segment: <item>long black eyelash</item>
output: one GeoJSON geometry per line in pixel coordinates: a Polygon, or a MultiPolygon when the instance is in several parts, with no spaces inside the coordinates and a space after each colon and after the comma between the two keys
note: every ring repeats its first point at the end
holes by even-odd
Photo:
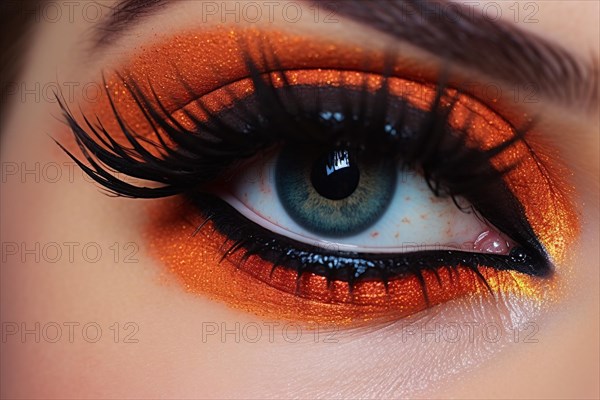
{"type": "MultiPolygon", "coordinates": [[[[234,162],[250,157],[260,151],[284,140],[311,141],[327,141],[331,144],[359,143],[375,154],[401,158],[407,167],[421,169],[429,186],[436,195],[460,196],[479,190],[487,182],[498,179],[513,166],[500,171],[489,168],[489,160],[522,139],[527,130],[519,131],[511,140],[484,152],[469,152],[465,147],[459,133],[453,137],[446,132],[447,120],[456,99],[446,97],[443,82],[438,85],[436,97],[414,140],[410,140],[410,151],[392,153],[389,148],[404,146],[404,142],[391,143],[385,136],[365,137],[364,121],[368,119],[372,132],[384,127],[389,98],[389,70],[384,68],[383,83],[375,95],[375,100],[369,108],[365,103],[368,92],[366,81],[360,90],[361,104],[358,111],[362,115],[338,125],[336,131],[327,138],[310,136],[312,125],[321,117],[303,110],[283,72],[262,74],[258,62],[247,56],[246,65],[255,90],[259,112],[254,114],[243,109],[238,111],[245,125],[256,127],[251,131],[242,131],[208,110],[200,98],[195,104],[210,117],[203,121],[189,113],[185,114],[197,129],[192,131],[182,126],[165,108],[153,89],[152,96],[145,95],[137,83],[121,78],[154,132],[155,140],[137,135],[120,115],[111,94],[107,92],[114,116],[129,145],[116,142],[98,118],[94,123],[83,116],[84,126],[79,123],[63,101],[59,100],[65,119],[72,130],[81,151],[88,165],[62,146],[64,151],[93,179],[114,195],[135,198],[159,198],[187,192],[215,179],[234,162]],[[158,187],[136,186],[114,176],[113,170],[131,177],[162,184],[158,187]],[[273,81],[275,76],[283,81],[283,86],[276,89],[273,81]],[[460,166],[469,165],[467,175],[460,166]],[[271,129],[265,129],[266,120],[271,129]],[[448,144],[449,136],[454,140],[448,144]]],[[[261,64],[274,71],[280,66],[275,56],[268,59],[264,50],[261,64]]],[[[353,110],[350,100],[342,98],[346,110],[353,110]]]]}
{"type": "MultiPolygon", "coordinates": [[[[242,262],[255,253],[274,263],[274,267],[285,265],[297,272],[298,279],[306,272],[321,274],[329,280],[345,280],[352,286],[358,279],[380,279],[387,285],[388,280],[411,274],[421,280],[425,299],[427,294],[422,271],[429,270],[437,274],[433,264],[451,269],[461,265],[471,269],[487,287],[487,282],[478,269],[479,265],[494,265],[498,270],[509,269],[540,277],[551,270],[545,252],[526,220],[521,205],[500,178],[518,164],[499,170],[491,166],[490,160],[525,138],[528,129],[517,130],[512,139],[483,152],[466,146],[463,130],[450,130],[448,120],[460,92],[450,97],[442,80],[437,84],[435,97],[428,111],[418,110],[401,100],[393,134],[386,131],[390,99],[389,81],[391,68],[383,67],[381,87],[372,93],[365,80],[360,88],[345,89],[337,100],[345,116],[353,116],[333,123],[324,119],[318,108],[309,109],[303,104],[297,87],[291,85],[276,58],[263,51],[260,61],[246,56],[246,67],[254,88],[253,109],[244,99],[232,97],[234,106],[218,113],[211,112],[200,97],[194,104],[209,118],[201,119],[184,110],[186,117],[195,127],[190,131],[169,113],[149,82],[150,94],[145,93],[137,83],[121,78],[154,133],[152,138],[138,136],[120,115],[111,95],[107,92],[114,116],[128,144],[124,145],[115,141],[100,120],[91,121],[83,117],[84,127],[79,123],[63,101],[59,102],[66,120],[73,132],[86,163],[61,146],[66,153],[93,179],[113,195],[134,198],[159,198],[185,193],[202,210],[209,210],[208,220],[229,239],[223,244],[234,242],[223,253],[225,258],[244,248],[242,262]],[[252,241],[240,233],[241,215],[236,215],[234,224],[231,211],[219,201],[208,201],[202,187],[218,180],[235,164],[275,145],[287,142],[330,148],[334,146],[355,148],[370,156],[398,161],[408,168],[421,171],[435,196],[451,196],[458,206],[457,196],[465,197],[492,224],[525,247],[518,247],[506,256],[447,251],[426,252],[437,261],[429,266],[418,252],[396,255],[392,260],[388,255],[324,252],[268,232],[252,223],[252,241]],[[159,187],[147,187],[131,184],[115,176],[114,171],[136,178],[158,183],[159,187]],[[342,264],[329,262],[335,257],[346,260],[342,264]],[[417,113],[419,122],[415,127],[414,117],[417,113]]],[[[323,87],[315,90],[315,103],[319,105],[321,91],[335,89],[323,87]]],[[[182,81],[191,98],[199,97],[182,81]]]]}

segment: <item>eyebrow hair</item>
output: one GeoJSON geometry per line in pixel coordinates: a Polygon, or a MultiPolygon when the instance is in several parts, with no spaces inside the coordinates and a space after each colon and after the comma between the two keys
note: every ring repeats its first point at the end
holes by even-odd
{"type": "MultiPolygon", "coordinates": [[[[494,79],[498,79],[508,84],[537,92],[549,99],[574,109],[597,110],[599,106],[599,69],[597,57],[586,60],[576,56],[563,47],[523,30],[511,23],[486,17],[461,4],[445,0],[386,0],[376,1],[354,0],[332,0],[324,1],[308,0],[307,2],[329,10],[337,16],[349,19],[406,42],[452,64],[458,64],[494,79]]],[[[179,2],[163,0],[119,0],[109,18],[99,23],[95,30],[95,47],[104,46],[139,20],[156,13],[166,7],[179,2]]]]}
{"type": "Polygon", "coordinates": [[[392,0],[369,2],[361,0],[329,0],[321,5],[339,15],[371,27],[379,31],[400,39],[452,63],[459,63],[472,70],[476,69],[486,75],[516,86],[531,85],[547,97],[569,106],[585,106],[590,110],[598,107],[598,60],[586,61],[575,56],[571,52],[536,35],[525,32],[513,24],[479,15],[461,4],[448,1],[406,0],[392,0]]]}
{"type": "Polygon", "coordinates": [[[93,48],[96,49],[108,45],[118,36],[138,22],[143,19],[157,13],[168,5],[178,3],[174,0],[170,2],[167,0],[119,0],[114,6],[108,6],[109,12],[109,16],[96,25],[93,30],[93,48]]]}

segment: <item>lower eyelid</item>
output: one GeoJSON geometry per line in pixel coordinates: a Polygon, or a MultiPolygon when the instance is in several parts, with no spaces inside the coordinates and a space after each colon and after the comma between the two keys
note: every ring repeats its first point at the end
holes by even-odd
{"type": "MultiPolygon", "coordinates": [[[[230,260],[219,263],[224,251],[219,247],[226,239],[214,231],[210,223],[204,226],[196,236],[191,235],[201,222],[194,209],[187,206],[165,218],[153,218],[148,230],[150,247],[156,250],[156,256],[166,263],[168,269],[179,277],[189,291],[205,294],[224,301],[232,306],[259,314],[272,313],[274,317],[282,319],[333,322],[375,319],[382,317],[398,318],[425,309],[428,304],[423,295],[423,285],[415,277],[390,282],[390,287],[386,291],[381,282],[359,282],[351,294],[347,283],[335,282],[332,290],[327,289],[323,276],[302,275],[305,299],[294,295],[297,286],[295,272],[276,269],[272,277],[263,274],[271,269],[265,261],[252,256],[245,268],[238,270],[230,260]]],[[[561,261],[575,234],[577,224],[567,195],[556,195],[552,183],[545,180],[544,170],[529,148],[521,145],[516,152],[495,160],[496,166],[508,163],[517,156],[526,155],[524,162],[507,175],[506,183],[523,204],[527,218],[541,241],[555,261],[561,261]]],[[[466,294],[477,295],[487,293],[487,289],[471,270],[457,271],[442,268],[437,276],[424,272],[430,304],[437,304],[466,294]]],[[[477,147],[484,149],[492,147],[498,142],[506,139],[506,133],[499,135],[503,128],[502,121],[486,119],[485,114],[491,111],[462,96],[451,120],[459,127],[475,112],[480,117],[472,122],[469,137],[477,147]]],[[[535,278],[525,277],[513,272],[500,272],[482,267],[482,271],[493,290],[503,294],[512,293],[535,295],[539,292],[535,278]]],[[[291,76],[298,81],[312,82],[323,81],[351,83],[354,75],[355,83],[362,84],[366,73],[332,71],[318,76],[316,71],[291,71],[291,76]]],[[[406,92],[412,93],[414,106],[421,103],[425,107],[430,103],[435,91],[431,86],[417,84],[421,89],[415,90],[413,83],[397,79],[398,89],[405,97],[410,97],[406,92]]],[[[232,99],[223,92],[215,92],[213,105],[210,94],[202,99],[212,112],[222,109],[232,99]]],[[[247,79],[231,85],[240,90],[247,90],[247,79]]],[[[377,87],[381,80],[372,75],[373,86],[377,87]]],[[[185,123],[181,113],[175,112],[174,117],[185,123]]],[[[193,112],[194,104],[190,103],[187,108],[193,112]]]]}
{"type": "Polygon", "coordinates": [[[241,253],[220,262],[228,246],[222,246],[226,238],[216,231],[210,222],[206,224],[193,236],[194,232],[205,220],[186,199],[176,198],[159,201],[152,206],[150,222],[146,228],[146,236],[151,254],[161,261],[189,292],[200,294],[221,301],[234,308],[255,314],[263,318],[292,321],[310,326],[334,325],[338,326],[351,325],[402,318],[423,310],[431,306],[464,296],[488,296],[497,292],[505,296],[512,294],[519,296],[540,296],[548,282],[511,271],[503,271],[482,267],[480,271],[487,281],[489,288],[469,269],[440,269],[437,275],[427,271],[423,275],[427,289],[428,300],[424,297],[422,283],[415,277],[391,281],[387,290],[381,281],[367,281],[357,283],[351,293],[346,282],[334,282],[328,287],[325,277],[305,273],[301,279],[303,297],[296,295],[297,281],[295,271],[278,269],[270,276],[272,264],[252,255],[241,269],[235,257],[242,257],[241,253]]]}

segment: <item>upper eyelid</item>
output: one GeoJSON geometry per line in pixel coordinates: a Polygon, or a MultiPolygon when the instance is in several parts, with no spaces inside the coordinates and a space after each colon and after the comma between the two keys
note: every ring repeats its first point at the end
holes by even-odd
{"type": "MultiPolygon", "coordinates": [[[[145,47],[111,71],[105,71],[107,80],[102,86],[119,94],[125,87],[127,82],[136,83],[147,90],[154,88],[168,111],[172,113],[188,103],[193,102],[223,85],[248,78],[248,72],[244,62],[245,55],[253,57],[262,57],[254,52],[266,49],[274,50],[278,55],[278,63],[261,67],[262,72],[301,69],[345,70],[379,74],[389,60],[393,65],[393,76],[431,84],[441,72],[425,67],[426,59],[411,59],[390,49],[379,51],[323,39],[317,36],[274,30],[243,29],[235,30],[216,27],[212,30],[182,31],[154,45],[145,47]],[[302,54],[297,54],[297,48],[305,49],[302,54]],[[162,55],[157,59],[156,54],[162,55]]],[[[518,127],[527,123],[531,115],[538,115],[533,108],[514,104],[509,89],[503,98],[491,98],[482,93],[475,93],[461,85],[461,76],[448,80],[448,85],[479,100],[500,114],[514,126],[518,127]]],[[[106,104],[97,101],[83,104],[84,111],[104,117],[103,121],[110,122],[112,118],[106,104]]],[[[127,96],[116,96],[115,102],[127,101],[127,96]]],[[[132,114],[127,123],[137,123],[137,117],[132,114]]]]}
{"type": "MultiPolygon", "coordinates": [[[[561,46],[524,31],[512,23],[492,20],[456,3],[448,2],[446,7],[439,8],[439,3],[415,0],[390,0],[383,2],[371,1],[367,8],[361,0],[347,0],[322,3],[315,5],[325,9],[334,7],[338,19],[349,19],[379,31],[391,38],[400,40],[427,52],[430,56],[459,65],[464,69],[479,73],[485,77],[499,80],[498,84],[523,88],[532,87],[547,101],[579,113],[592,114],[598,107],[599,101],[598,84],[598,66],[597,53],[586,59],[575,55],[561,46]],[[392,23],[401,19],[403,24],[392,23]]],[[[112,9],[112,13],[92,28],[92,50],[97,50],[142,20],[161,12],[177,3],[160,0],[120,0],[112,9]]],[[[309,6],[313,1],[302,1],[309,6]]]]}

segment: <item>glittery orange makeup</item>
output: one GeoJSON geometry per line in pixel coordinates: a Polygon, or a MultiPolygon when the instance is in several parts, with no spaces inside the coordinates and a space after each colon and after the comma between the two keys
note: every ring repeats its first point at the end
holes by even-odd
{"type": "MultiPolygon", "coordinates": [[[[124,80],[136,82],[146,94],[154,90],[165,109],[173,112],[194,100],[188,88],[193,88],[194,96],[202,96],[218,88],[248,77],[243,53],[251,57],[259,58],[261,43],[268,43],[271,52],[278,55],[278,69],[322,69],[342,67],[347,70],[380,69],[384,61],[381,54],[322,40],[316,37],[292,35],[280,32],[266,32],[253,29],[237,30],[217,27],[213,30],[183,33],[165,42],[147,48],[141,47],[137,55],[126,62],[127,68],[119,70],[119,74],[108,73],[106,80],[106,90],[123,115],[139,134],[149,133],[152,129],[131,97],[124,80]]],[[[103,96],[86,111],[97,114],[106,125],[107,130],[114,129],[118,131],[119,127],[114,120],[108,96],[103,96]]],[[[417,80],[429,79],[432,73],[399,61],[393,69],[417,80]]],[[[116,139],[121,139],[123,135],[116,135],[116,139]]]]}
{"type": "MultiPolygon", "coordinates": [[[[426,273],[424,277],[428,290],[428,300],[424,298],[421,284],[416,277],[392,282],[386,290],[382,282],[360,282],[351,292],[346,282],[336,282],[328,286],[325,278],[314,274],[304,274],[298,288],[296,273],[279,269],[270,277],[271,265],[257,256],[250,257],[242,269],[237,267],[241,253],[230,259],[222,260],[224,237],[218,233],[209,222],[194,237],[190,236],[204,220],[204,216],[198,214],[190,203],[180,199],[164,200],[152,207],[150,222],[146,235],[152,255],[166,265],[169,273],[175,275],[187,291],[208,296],[231,306],[263,317],[302,322],[315,327],[354,325],[374,321],[383,321],[401,318],[434,305],[466,295],[477,296],[488,293],[488,289],[472,271],[466,268],[452,269],[440,269],[439,274],[426,273]]],[[[493,292],[501,291],[505,294],[537,296],[547,292],[544,285],[532,277],[511,271],[499,272],[490,268],[480,268],[481,272],[493,292]]]]}
{"type": "MultiPolygon", "coordinates": [[[[233,306],[265,317],[302,321],[311,324],[345,324],[403,317],[461,296],[500,292],[535,296],[545,292],[543,278],[551,272],[550,263],[562,264],[577,233],[578,224],[566,182],[558,178],[562,172],[526,116],[513,124],[479,100],[456,89],[430,83],[436,73],[425,71],[384,55],[334,43],[275,32],[219,30],[178,35],[167,42],[140,51],[119,74],[107,74],[105,98],[84,113],[95,113],[103,125],[90,136],[70,116],[70,124],[92,169],[86,171],[112,192],[131,197],[164,197],[182,193],[186,197],[154,204],[147,233],[151,251],[190,291],[215,298],[233,306]],[[298,154],[293,160],[276,161],[279,186],[261,187],[264,192],[293,190],[288,208],[294,210],[294,199],[309,197],[299,185],[287,187],[287,182],[310,182],[322,197],[313,203],[344,215],[358,215],[350,200],[367,176],[373,176],[378,189],[364,188],[359,209],[368,210],[372,203],[383,210],[389,205],[381,200],[387,184],[388,159],[422,172],[436,197],[465,197],[496,230],[497,253],[482,254],[444,249],[437,252],[402,253],[386,256],[365,252],[323,251],[256,226],[216,197],[235,183],[223,178],[261,152],[278,146],[298,154]],[[357,177],[352,187],[345,183],[331,195],[329,173],[353,167],[357,177]],[[159,187],[138,187],[113,178],[103,170],[103,164],[127,175],[159,183],[159,187]],[[320,152],[326,156],[327,177],[316,178],[315,171],[320,152]],[[302,173],[287,174],[294,162],[302,173]],[[514,241],[501,243],[504,233],[514,241]],[[307,136],[319,144],[309,147],[307,136]],[[379,172],[368,175],[369,167],[379,172]]],[[[296,213],[300,225],[312,232],[328,231],[323,219],[296,213]]]]}

